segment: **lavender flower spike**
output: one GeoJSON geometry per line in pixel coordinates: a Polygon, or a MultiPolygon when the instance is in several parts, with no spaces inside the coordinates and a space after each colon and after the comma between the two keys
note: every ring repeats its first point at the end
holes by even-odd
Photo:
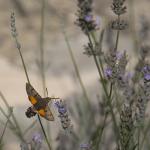
{"type": "Polygon", "coordinates": [[[42,139],[41,134],[37,133],[35,133],[32,138],[32,140],[36,143],[41,143],[42,141],[42,139]]]}
{"type": "Polygon", "coordinates": [[[146,81],[150,81],[150,74],[146,74],[145,73],[144,78],[146,81]]]}
{"type": "Polygon", "coordinates": [[[58,109],[58,112],[61,114],[65,114],[67,111],[66,106],[65,108],[61,99],[59,102],[58,100],[55,104],[55,105],[58,109]]]}
{"type": "Polygon", "coordinates": [[[107,78],[111,77],[112,73],[112,69],[110,68],[106,68],[104,72],[106,78],[107,76],[107,78]]]}
{"type": "Polygon", "coordinates": [[[94,19],[94,16],[92,10],[93,10],[92,5],[93,1],[91,0],[78,0],[78,9],[79,7],[77,14],[77,18],[75,22],[76,26],[77,24],[85,34],[88,34],[88,32],[94,31],[99,29],[98,26],[96,19],[94,19]]]}
{"type": "Polygon", "coordinates": [[[147,64],[146,66],[144,66],[142,70],[144,75],[144,79],[147,81],[150,81],[150,68],[147,64]]]}
{"type": "Polygon", "coordinates": [[[42,148],[42,137],[40,133],[34,133],[32,137],[32,142],[31,140],[30,145],[31,149],[37,150],[41,150],[42,148]]]}
{"type": "Polygon", "coordinates": [[[59,116],[58,116],[60,119],[62,127],[64,130],[68,130],[70,133],[72,129],[71,119],[70,121],[66,106],[62,100],[58,100],[60,101],[56,101],[55,104],[56,107],[59,113],[59,116]]]}
{"type": "Polygon", "coordinates": [[[88,22],[89,22],[93,20],[93,16],[91,15],[86,15],[84,19],[88,22]]]}

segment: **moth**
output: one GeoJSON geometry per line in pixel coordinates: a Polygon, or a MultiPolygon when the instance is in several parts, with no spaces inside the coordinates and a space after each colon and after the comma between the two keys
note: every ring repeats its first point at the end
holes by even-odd
{"type": "Polygon", "coordinates": [[[26,112],[26,116],[29,118],[35,116],[37,114],[38,114],[42,117],[48,120],[49,121],[54,121],[54,117],[48,105],[49,102],[53,99],[59,99],[57,98],[52,98],[48,97],[42,98],[38,93],[33,87],[30,83],[26,83],[26,90],[28,97],[29,101],[31,102],[32,106],[28,108],[26,112]]]}

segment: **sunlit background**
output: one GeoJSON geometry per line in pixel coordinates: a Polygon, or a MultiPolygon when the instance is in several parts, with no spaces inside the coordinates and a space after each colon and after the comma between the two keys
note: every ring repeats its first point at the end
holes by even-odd
{"type": "MultiPolygon", "coordinates": [[[[16,17],[16,25],[18,34],[18,38],[21,45],[21,49],[27,68],[30,80],[35,89],[42,95],[42,84],[41,75],[39,71],[40,53],[40,40],[42,0],[0,0],[0,90],[8,101],[9,105],[14,108],[14,113],[23,131],[35,120],[35,118],[29,119],[25,116],[26,109],[31,105],[27,97],[25,87],[26,79],[19,54],[16,48],[15,42],[11,35],[10,20],[11,12],[14,12],[16,17]]],[[[45,65],[46,87],[47,87],[49,96],[56,96],[66,100],[67,105],[71,105],[82,93],[74,68],[62,31],[65,31],[69,41],[80,72],[81,77],[91,100],[96,98],[100,88],[98,82],[98,75],[93,59],[83,54],[84,49],[83,45],[87,43],[87,39],[85,36],[75,24],[77,8],[77,0],[46,0],[46,5],[44,13],[45,14],[44,35],[44,61],[45,65]]],[[[118,50],[126,50],[130,54],[129,57],[136,61],[136,47],[139,44],[147,43],[150,41],[144,39],[145,36],[149,36],[148,32],[142,39],[141,30],[145,20],[150,25],[150,17],[149,13],[150,7],[150,0],[129,0],[126,2],[127,6],[127,12],[125,16],[129,23],[129,27],[121,35],[119,46],[118,50]]],[[[95,14],[99,17],[100,25],[100,30],[104,29],[108,24],[110,20],[114,17],[111,11],[111,0],[94,0],[94,8],[95,14]]],[[[4,138],[4,149],[9,150],[9,149],[20,150],[20,142],[10,129],[7,128],[4,138]]],[[[49,122],[51,132],[50,132],[54,150],[56,146],[58,138],[58,131],[61,130],[61,125],[57,117],[57,113],[52,104],[52,110],[54,114],[55,120],[54,122],[49,122]]],[[[39,132],[38,123],[25,137],[30,141],[34,132],[39,132]]],[[[0,119],[1,123],[0,128],[0,135],[4,127],[2,123],[6,123],[6,119],[0,111],[0,119]]],[[[105,32],[105,43],[103,46],[104,50],[108,50],[107,32],[105,32]]],[[[1,98],[0,101],[0,106],[6,110],[5,106],[1,98]]],[[[131,62],[129,68],[135,63],[131,62]]],[[[115,33],[111,35],[115,37],[115,33]]],[[[144,28],[150,28],[150,26],[144,28]]]]}

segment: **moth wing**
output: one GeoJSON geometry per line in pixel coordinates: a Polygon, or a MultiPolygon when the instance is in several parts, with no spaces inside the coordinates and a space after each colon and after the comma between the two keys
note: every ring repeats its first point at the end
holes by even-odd
{"type": "Polygon", "coordinates": [[[54,121],[54,118],[52,113],[49,107],[50,106],[46,106],[45,109],[42,109],[38,110],[38,114],[42,117],[43,117],[49,121],[54,121]]]}
{"type": "Polygon", "coordinates": [[[30,101],[33,105],[37,103],[42,100],[42,98],[38,93],[33,87],[30,83],[26,83],[26,91],[28,95],[28,97],[30,101]]]}

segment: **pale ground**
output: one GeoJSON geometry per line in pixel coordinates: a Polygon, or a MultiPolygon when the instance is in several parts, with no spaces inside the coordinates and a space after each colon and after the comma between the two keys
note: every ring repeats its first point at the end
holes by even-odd
{"type": "MultiPolygon", "coordinates": [[[[42,91],[41,82],[38,74],[35,68],[34,64],[32,68],[32,65],[39,56],[38,54],[39,50],[40,12],[40,1],[30,1],[24,0],[22,1],[29,16],[23,18],[15,8],[11,0],[5,0],[5,4],[3,0],[0,0],[0,49],[0,90],[4,95],[8,101],[10,106],[14,106],[14,112],[20,123],[23,128],[24,128],[31,123],[31,120],[26,118],[24,114],[27,108],[30,104],[27,98],[25,87],[26,79],[22,68],[21,67],[21,62],[13,40],[11,37],[10,28],[10,13],[15,10],[16,14],[17,22],[17,26],[19,34],[19,39],[21,43],[22,47],[23,54],[27,63],[29,69],[29,73],[30,79],[32,83],[39,93],[42,91]]],[[[50,97],[51,96],[58,96],[64,99],[68,98],[75,93],[81,92],[79,85],[75,76],[74,69],[63,37],[60,31],[60,25],[58,17],[59,13],[63,15],[62,19],[66,22],[65,27],[71,43],[81,74],[84,83],[90,93],[99,88],[97,84],[98,76],[97,72],[95,68],[93,60],[82,54],[83,50],[83,45],[86,41],[85,37],[80,35],[79,29],[74,25],[75,16],[74,14],[76,10],[74,1],[68,1],[64,0],[60,1],[52,0],[54,1],[49,2],[51,6],[46,13],[46,22],[45,47],[46,53],[45,57],[45,61],[51,63],[48,66],[48,70],[46,74],[46,82],[50,97]],[[56,8],[58,11],[57,13],[55,12],[56,8]],[[58,10],[58,6],[61,8],[58,10]]],[[[19,142],[16,143],[16,139],[12,133],[8,130],[4,136],[4,140],[6,145],[5,149],[7,150],[11,149],[16,150],[20,150],[19,146],[19,142]]],[[[145,2],[141,0],[136,3],[136,13],[143,13],[149,17],[149,6],[150,1],[145,2]]],[[[102,0],[96,6],[96,11],[102,15],[105,15],[110,4],[108,0],[106,5],[102,0]],[[100,10],[98,6],[99,6],[104,6],[100,10]]],[[[129,37],[127,41],[124,37],[120,42],[119,47],[121,49],[127,49],[128,51],[132,50],[132,41],[129,37]],[[125,39],[126,43],[123,43],[125,39]]],[[[0,106],[5,107],[2,101],[0,98],[0,106]]],[[[50,126],[55,127],[58,122],[55,122],[50,126]]],[[[56,113],[55,115],[56,119],[57,117],[56,113]]],[[[0,134],[2,130],[1,128],[0,134]]]]}

